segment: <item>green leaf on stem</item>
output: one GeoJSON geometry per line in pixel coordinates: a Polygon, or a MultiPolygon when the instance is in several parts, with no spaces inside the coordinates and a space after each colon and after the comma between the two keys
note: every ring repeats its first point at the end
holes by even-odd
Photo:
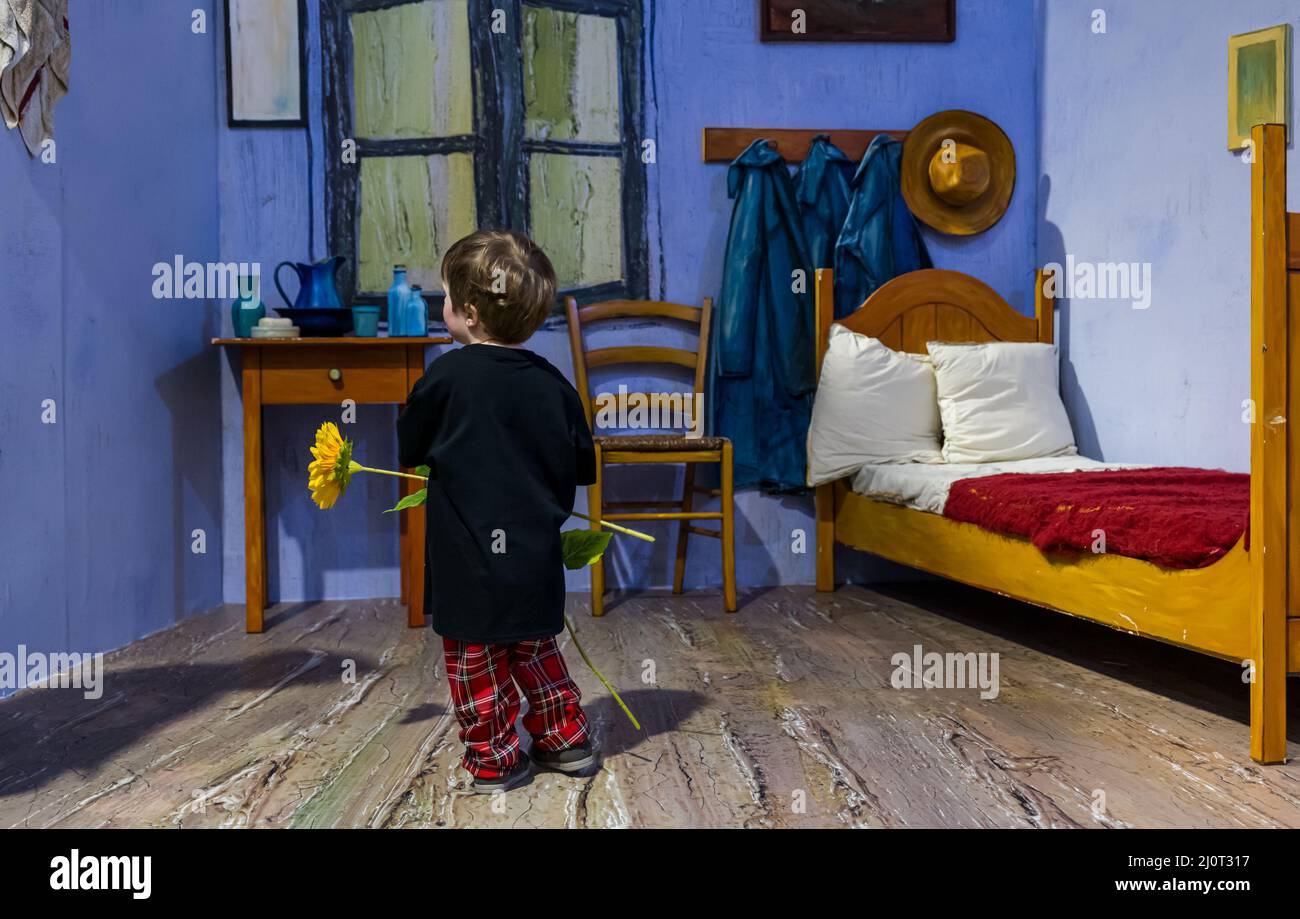
{"type": "Polygon", "coordinates": [[[383,512],[389,513],[419,506],[424,504],[427,496],[427,488],[423,488],[415,492],[404,497],[393,507],[383,512]]]}
{"type": "Polygon", "coordinates": [[[588,566],[601,559],[607,548],[613,533],[586,529],[572,529],[561,532],[564,566],[569,569],[574,570],[588,566]]]}

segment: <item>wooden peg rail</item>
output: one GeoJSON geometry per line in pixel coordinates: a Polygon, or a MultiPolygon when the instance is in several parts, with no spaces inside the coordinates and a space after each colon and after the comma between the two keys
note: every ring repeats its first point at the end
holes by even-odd
{"type": "Polygon", "coordinates": [[[828,134],[832,142],[853,160],[860,160],[873,139],[884,133],[902,142],[909,133],[904,130],[819,130],[705,127],[703,131],[703,162],[730,162],[740,155],[756,139],[768,139],[787,162],[802,162],[808,154],[814,137],[819,134],[828,134]]]}

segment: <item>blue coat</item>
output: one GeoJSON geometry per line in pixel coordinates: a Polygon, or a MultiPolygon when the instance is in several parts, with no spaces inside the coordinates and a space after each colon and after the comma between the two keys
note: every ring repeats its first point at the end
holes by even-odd
{"type": "Polygon", "coordinates": [[[804,233],[814,268],[833,268],[835,246],[849,210],[850,194],[855,167],[851,159],[830,141],[828,135],[820,134],[815,137],[808,155],[798,170],[795,179],[796,196],[800,207],[804,233]]]}
{"type": "Polygon", "coordinates": [[[760,486],[773,491],[800,489],[806,485],[805,443],[815,382],[812,340],[812,270],[787,163],[762,140],[754,142],[728,169],[728,194],[735,202],[727,243],[721,294],[716,305],[711,345],[709,404],[712,408],[713,432],[733,440],[734,472],[736,487],[760,486]],[[796,285],[795,271],[803,270],[803,285],[796,285]]]}
{"type": "Polygon", "coordinates": [[[847,215],[835,247],[834,268],[835,318],[841,318],[853,312],[877,289],[892,278],[911,271],[933,267],[919,228],[902,195],[899,174],[902,145],[887,135],[878,135],[869,146],[852,181],[852,194],[847,215]]]}

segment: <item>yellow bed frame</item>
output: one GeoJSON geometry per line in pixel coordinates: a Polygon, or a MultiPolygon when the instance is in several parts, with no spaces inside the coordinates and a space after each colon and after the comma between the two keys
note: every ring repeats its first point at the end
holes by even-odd
{"type": "MultiPolygon", "coordinates": [[[[816,488],[817,590],[834,590],[834,544],[838,542],[906,565],[1036,605],[1253,666],[1251,689],[1251,756],[1261,763],[1281,763],[1286,759],[1285,679],[1289,671],[1300,671],[1300,573],[1287,570],[1289,532],[1300,534],[1300,499],[1291,500],[1292,482],[1300,487],[1300,444],[1291,447],[1288,407],[1294,400],[1300,413],[1300,370],[1288,362],[1291,340],[1300,333],[1300,214],[1286,212],[1286,133],[1281,125],[1260,125],[1253,132],[1251,251],[1251,394],[1256,422],[1251,427],[1251,531],[1249,551],[1242,540],[1217,562],[1202,569],[1172,570],[1136,559],[1104,554],[1075,559],[1047,556],[1026,540],[1003,536],[963,522],[859,496],[842,480],[816,488]]],[[[1045,291],[1045,272],[1038,271],[1035,317],[1021,315],[984,283],[960,272],[934,269],[906,273],[882,286],[851,315],[837,322],[856,332],[877,338],[895,350],[924,353],[927,341],[1053,341],[1053,302],[1045,291]]],[[[821,269],[816,277],[817,366],[821,364],[833,315],[832,273],[821,269]]]]}

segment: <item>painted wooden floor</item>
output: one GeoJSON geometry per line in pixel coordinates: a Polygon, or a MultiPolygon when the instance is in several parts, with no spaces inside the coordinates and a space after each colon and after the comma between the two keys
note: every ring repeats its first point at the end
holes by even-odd
{"type": "Polygon", "coordinates": [[[950,585],[922,583],[875,591],[849,587],[827,596],[794,587],[749,593],[739,614],[727,617],[715,595],[624,597],[599,621],[587,616],[584,598],[571,597],[571,613],[596,664],[618,685],[645,728],[637,734],[572,650],[567,654],[605,754],[603,769],[589,780],[541,774],[530,785],[496,799],[467,794],[435,636],[428,630],[408,630],[396,601],[280,605],[269,612],[266,634],[245,635],[239,606],[192,619],[108,657],[103,698],[88,702],[75,690],[28,690],[0,703],[0,826],[544,827],[996,827],[1300,826],[1300,765],[1258,767],[1247,757],[1246,692],[1237,667],[950,585]],[[919,644],[925,651],[1000,654],[1000,694],[985,701],[975,689],[893,689],[891,656],[919,644]],[[342,678],[354,661],[355,682],[342,678]]]}

